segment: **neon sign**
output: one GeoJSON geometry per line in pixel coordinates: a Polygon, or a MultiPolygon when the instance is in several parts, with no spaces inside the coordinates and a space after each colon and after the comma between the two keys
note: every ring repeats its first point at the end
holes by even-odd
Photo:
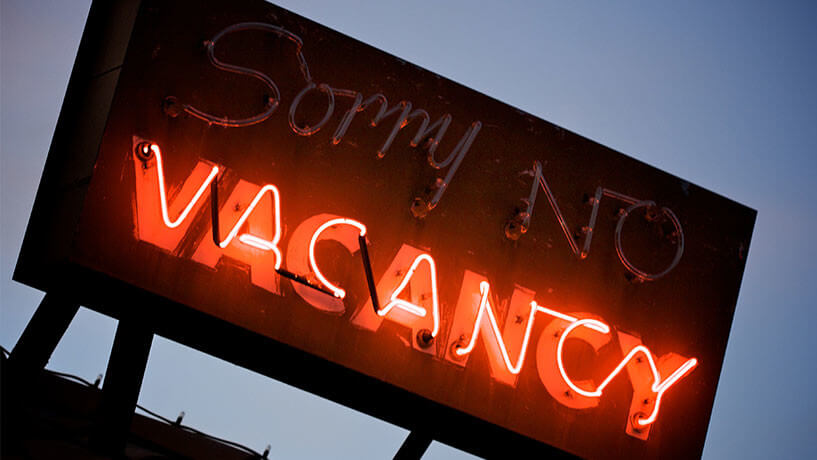
{"type": "Polygon", "coordinates": [[[70,84],[71,101],[88,101],[67,111],[49,159],[14,278],[42,290],[71,285],[84,305],[119,319],[135,313],[174,340],[409,429],[428,429],[433,438],[485,457],[500,457],[509,441],[543,454],[551,448],[589,458],[605,458],[612,451],[629,458],[696,457],[702,450],[755,219],[753,210],[273,5],[248,1],[206,4],[182,0],[142,6],[133,23],[87,30],[132,32],[109,43],[129,43],[127,50],[84,53],[89,56],[125,56],[116,68],[106,61],[73,74],[95,76],[92,84],[70,84]],[[79,131],[69,120],[88,120],[79,131]]]}
{"type": "MultiPolygon", "coordinates": [[[[600,398],[605,387],[639,354],[643,355],[649,364],[651,373],[652,406],[647,414],[641,411],[630,415],[629,433],[642,439],[648,438],[646,429],[657,420],[661,401],[666,391],[691,371],[698,363],[696,358],[688,359],[672,370],[669,376],[663,377],[649,348],[640,344],[630,348],[623,359],[594,390],[586,390],[573,381],[565,369],[565,341],[572,337],[583,338],[574,332],[581,327],[603,334],[612,332],[607,324],[596,319],[582,318],[541,306],[534,300],[529,300],[529,310],[524,321],[525,325],[517,355],[512,358],[490,300],[490,283],[482,279],[479,283],[479,296],[475,316],[473,311],[467,312],[465,317],[472,317],[472,328],[466,341],[461,337],[454,342],[445,358],[455,362],[474,351],[481,330],[488,326],[485,339],[489,342],[488,348],[504,365],[507,372],[514,376],[520,373],[524,366],[536,314],[543,313],[568,324],[560,333],[555,353],[550,355],[557,365],[561,382],[578,395],[587,398],[600,398]]],[[[216,175],[225,168],[213,166],[210,173],[204,180],[177,220],[169,219],[161,150],[155,143],[138,142],[134,149],[134,170],[136,179],[137,223],[141,220],[140,212],[153,206],[160,208],[164,218],[162,224],[170,231],[175,230],[194,209],[203,210],[199,203],[211,183],[217,186],[216,175]],[[157,184],[158,201],[145,190],[153,183],[157,184]]],[[[237,240],[247,246],[246,251],[271,252],[274,263],[271,267],[279,275],[283,257],[277,246],[281,236],[281,198],[277,187],[271,183],[260,188],[245,207],[232,207],[240,216],[224,240],[218,239],[220,214],[216,200],[211,208],[211,218],[214,237],[201,239],[196,255],[205,250],[223,250],[228,247],[254,212],[262,198],[267,195],[272,197],[273,208],[270,218],[273,236],[269,240],[251,233],[241,233],[237,240]]],[[[415,257],[399,283],[393,287],[385,305],[374,312],[385,319],[399,310],[410,315],[401,320],[406,323],[414,321],[409,317],[424,318],[429,317],[427,308],[401,298],[421,263],[426,263],[429,272],[430,290],[427,296],[431,302],[432,329],[419,337],[427,346],[438,336],[440,326],[436,266],[431,254],[421,253],[415,257]]],[[[366,225],[352,218],[334,217],[324,221],[313,231],[309,240],[308,255],[310,271],[337,301],[345,299],[346,291],[326,278],[319,268],[315,253],[316,243],[327,230],[334,227],[347,226],[356,229],[361,240],[367,235],[366,225]]],[[[155,235],[162,230],[151,229],[145,239],[139,234],[139,238],[156,245],[155,235]]],[[[516,380],[493,376],[499,381],[514,386],[516,380]]],[[[313,287],[296,276],[290,277],[290,281],[313,287]]],[[[252,267],[254,278],[263,269],[261,265],[252,267]]],[[[469,309],[467,299],[457,310],[469,309]]],[[[633,382],[633,387],[641,386],[645,382],[633,382]]],[[[193,179],[188,177],[183,186],[190,184],[193,179]]],[[[545,382],[545,388],[552,393],[550,385],[545,382]]],[[[193,260],[204,261],[194,255],[193,260]]],[[[252,196],[245,190],[242,195],[252,196]]]]}

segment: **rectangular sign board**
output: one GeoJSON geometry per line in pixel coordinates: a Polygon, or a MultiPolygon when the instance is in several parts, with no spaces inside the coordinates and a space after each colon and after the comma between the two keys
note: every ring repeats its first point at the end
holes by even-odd
{"type": "Polygon", "coordinates": [[[590,458],[696,457],[701,455],[756,213],[750,209],[275,6],[261,2],[142,1],[120,9],[94,5],[15,274],[15,279],[44,290],[66,290],[80,301],[118,318],[139,318],[164,335],[480,455],[560,452],[590,458]]]}

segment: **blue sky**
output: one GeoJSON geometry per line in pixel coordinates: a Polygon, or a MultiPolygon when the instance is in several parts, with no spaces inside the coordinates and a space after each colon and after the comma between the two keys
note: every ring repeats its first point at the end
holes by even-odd
{"type": "MultiPolygon", "coordinates": [[[[804,458],[817,451],[817,396],[811,386],[817,375],[817,333],[817,285],[814,274],[817,249],[812,232],[817,226],[817,207],[812,196],[817,170],[817,28],[813,27],[817,3],[799,2],[540,2],[355,2],[286,1],[281,6],[758,210],[758,219],[705,448],[705,458],[804,458]]],[[[1,0],[0,19],[0,344],[11,349],[43,295],[10,279],[89,6],[87,1],[1,0]]],[[[170,417],[185,409],[187,424],[261,449],[272,443],[274,458],[390,458],[405,437],[405,431],[165,340],[155,339],[139,403],[170,417]]],[[[116,326],[113,320],[82,309],[48,366],[92,379],[104,370],[116,326]]],[[[435,443],[425,458],[468,458],[466,454],[435,443]]]]}

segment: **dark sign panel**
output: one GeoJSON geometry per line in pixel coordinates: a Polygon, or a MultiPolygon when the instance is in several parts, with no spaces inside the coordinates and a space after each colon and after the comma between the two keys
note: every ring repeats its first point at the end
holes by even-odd
{"type": "MultiPolygon", "coordinates": [[[[87,80],[113,94],[109,112],[80,107],[75,114],[107,115],[98,145],[61,149],[56,137],[15,277],[41,289],[68,289],[101,311],[118,316],[140,316],[167,335],[316,392],[477,453],[517,452],[544,444],[582,457],[698,457],[702,450],[754,220],[752,210],[277,7],[250,0],[242,3],[142,2],[133,26],[123,66],[107,84],[101,68],[87,80]],[[210,339],[190,339],[195,328],[208,332],[210,339]],[[238,326],[220,336],[214,323],[238,326]],[[240,348],[242,339],[259,346],[240,348]],[[306,357],[298,363],[292,349],[306,357]]],[[[62,120],[62,138],[93,136],[68,131],[62,120]]]]}

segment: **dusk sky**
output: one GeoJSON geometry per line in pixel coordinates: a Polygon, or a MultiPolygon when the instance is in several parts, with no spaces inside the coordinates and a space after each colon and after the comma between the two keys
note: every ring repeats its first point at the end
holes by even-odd
{"type": "MultiPolygon", "coordinates": [[[[817,376],[817,276],[815,177],[817,169],[817,2],[645,2],[396,2],[322,2],[305,0],[278,2],[280,6],[759,211],[704,451],[704,458],[808,458],[817,451],[817,393],[811,387],[817,376]]],[[[407,435],[407,431],[156,336],[138,402],[172,419],[183,409],[187,425],[262,450],[271,443],[271,458],[391,458],[407,435]]],[[[43,293],[10,281],[90,4],[87,0],[0,0],[0,345],[11,350],[42,297],[43,293]]],[[[105,371],[117,321],[82,308],[47,366],[91,380],[105,371]]],[[[437,459],[471,458],[468,454],[435,442],[424,458],[437,459]]]]}

